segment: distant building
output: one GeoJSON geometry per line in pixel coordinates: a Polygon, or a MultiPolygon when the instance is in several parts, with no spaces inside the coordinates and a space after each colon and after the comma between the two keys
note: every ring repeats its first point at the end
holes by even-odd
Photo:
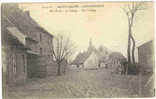
{"type": "Polygon", "coordinates": [[[76,57],[72,63],[72,65],[76,65],[77,68],[82,67],[84,67],[84,63],[89,56],[90,55],[86,52],[81,52],[83,53],[80,52],[76,57]]]}
{"type": "Polygon", "coordinates": [[[141,95],[146,97],[150,97],[154,96],[155,92],[153,91],[154,89],[154,77],[155,79],[153,72],[154,74],[154,61],[155,63],[154,58],[154,42],[153,40],[148,42],[147,42],[143,44],[138,47],[138,61],[140,65],[140,67],[141,73],[144,75],[140,75],[140,93],[141,95]]]}
{"type": "Polygon", "coordinates": [[[76,65],[78,67],[83,67],[85,69],[98,68],[103,67],[106,65],[104,64],[107,58],[108,58],[108,54],[107,49],[102,46],[99,47],[99,49],[97,49],[93,46],[91,41],[90,40],[88,50],[85,52],[79,53],[75,59],[72,64],[76,65]]]}
{"type": "Polygon", "coordinates": [[[113,71],[111,72],[120,73],[121,74],[123,70],[123,66],[124,68],[123,63],[124,62],[126,62],[126,58],[119,52],[112,52],[109,56],[109,58],[106,62],[107,68],[111,69],[113,71]]]}
{"type": "Polygon", "coordinates": [[[109,65],[110,68],[116,68],[114,67],[122,64],[120,63],[126,61],[126,58],[119,52],[112,52],[109,56],[109,63],[108,61],[109,65]]]}
{"type": "Polygon", "coordinates": [[[154,41],[151,41],[147,42],[143,44],[138,47],[138,60],[140,65],[142,69],[148,71],[149,72],[153,72],[154,70],[154,41]]]}
{"type": "Polygon", "coordinates": [[[29,11],[25,12],[18,8],[18,4],[2,4],[1,6],[2,10],[1,8],[2,14],[1,12],[2,18],[1,16],[2,22],[2,40],[3,66],[5,74],[7,84],[12,85],[23,83],[24,83],[27,78],[30,77],[44,77],[50,72],[49,67],[53,67],[52,65],[53,61],[52,48],[53,50],[53,36],[37,24],[30,16],[29,11]]]}
{"type": "Polygon", "coordinates": [[[98,54],[94,51],[92,51],[88,58],[84,61],[84,68],[87,69],[97,69],[99,66],[99,58],[98,54]]]}

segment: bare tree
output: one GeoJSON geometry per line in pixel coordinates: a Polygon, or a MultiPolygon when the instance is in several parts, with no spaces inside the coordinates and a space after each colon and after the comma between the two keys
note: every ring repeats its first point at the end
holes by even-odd
{"type": "Polygon", "coordinates": [[[133,63],[134,65],[135,61],[135,47],[136,43],[135,45],[135,40],[132,34],[133,31],[132,31],[134,23],[134,18],[135,18],[138,11],[145,10],[146,9],[145,4],[144,2],[133,2],[128,4],[127,5],[124,9],[123,7],[123,9],[127,17],[128,21],[128,46],[127,50],[128,60],[129,63],[133,63]],[[131,40],[133,45],[132,48],[132,52],[131,49],[131,40]],[[131,57],[131,52],[132,54],[132,58],[131,57]],[[131,58],[132,60],[131,62],[131,58]]]}
{"type": "Polygon", "coordinates": [[[55,38],[54,40],[52,52],[53,54],[58,67],[57,71],[57,75],[61,75],[61,62],[64,60],[68,60],[69,57],[73,54],[74,50],[74,46],[70,39],[68,39],[70,38],[62,34],[58,34],[55,38]]]}

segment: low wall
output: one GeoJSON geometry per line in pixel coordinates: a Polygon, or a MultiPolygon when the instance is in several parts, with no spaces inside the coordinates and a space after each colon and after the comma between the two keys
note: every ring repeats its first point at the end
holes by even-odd
{"type": "MultiPolygon", "coordinates": [[[[47,65],[47,76],[57,75],[57,72],[58,66],[56,62],[53,62],[47,65]]],[[[61,74],[64,74],[67,66],[67,63],[63,61],[61,64],[61,74]]]]}

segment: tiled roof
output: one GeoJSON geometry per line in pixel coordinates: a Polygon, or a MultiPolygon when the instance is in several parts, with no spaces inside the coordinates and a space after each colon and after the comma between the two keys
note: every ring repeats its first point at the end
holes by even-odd
{"type": "MultiPolygon", "coordinates": [[[[1,10],[2,12],[2,16],[3,20],[4,18],[8,20],[9,22],[9,24],[11,24],[16,27],[23,33],[28,36],[30,36],[27,34],[32,33],[37,33],[35,32],[40,31],[37,27],[43,28],[39,26],[40,25],[36,23],[28,14],[21,10],[18,6],[18,4],[2,4],[1,10]]],[[[48,33],[45,29],[44,32],[45,33],[47,33],[51,35],[52,34],[48,33]]]]}

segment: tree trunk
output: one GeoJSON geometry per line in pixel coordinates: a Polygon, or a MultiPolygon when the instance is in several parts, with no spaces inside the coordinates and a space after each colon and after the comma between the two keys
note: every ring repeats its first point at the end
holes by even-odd
{"type": "Polygon", "coordinates": [[[130,38],[131,38],[133,43],[132,50],[132,62],[134,65],[135,61],[135,54],[134,56],[135,52],[134,54],[135,50],[135,41],[132,35],[132,29],[134,16],[135,13],[132,13],[131,21],[130,32],[130,38]]]}
{"type": "Polygon", "coordinates": [[[131,63],[131,49],[130,51],[131,46],[130,35],[130,29],[129,29],[128,42],[127,54],[128,56],[128,63],[131,63]]]}
{"type": "Polygon", "coordinates": [[[135,41],[133,36],[132,35],[131,33],[131,38],[133,43],[132,50],[132,61],[134,65],[135,63],[135,41]]]}
{"type": "Polygon", "coordinates": [[[59,77],[61,74],[61,66],[59,61],[57,64],[58,65],[57,74],[59,77]]]}

